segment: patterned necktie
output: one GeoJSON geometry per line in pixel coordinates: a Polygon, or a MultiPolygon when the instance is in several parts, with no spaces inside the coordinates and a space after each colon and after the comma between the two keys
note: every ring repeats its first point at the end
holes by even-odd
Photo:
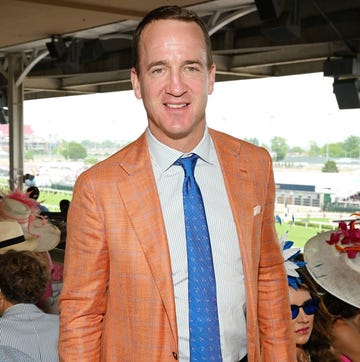
{"type": "Polygon", "coordinates": [[[185,177],[183,187],[183,198],[187,248],[188,270],[189,325],[190,335],[190,361],[222,361],[221,352],[219,327],[216,294],[216,284],[214,272],[210,240],[204,207],[203,201],[199,187],[194,177],[194,169],[199,155],[193,154],[192,156],[178,159],[174,164],[183,166],[185,177]]]}

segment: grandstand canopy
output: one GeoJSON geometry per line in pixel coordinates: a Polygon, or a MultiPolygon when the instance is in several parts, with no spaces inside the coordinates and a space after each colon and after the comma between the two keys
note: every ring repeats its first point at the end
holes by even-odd
{"type": "Polygon", "coordinates": [[[16,79],[18,86],[22,81],[25,100],[46,97],[122,90],[130,88],[129,70],[131,65],[131,41],[132,33],[140,18],[152,8],[170,3],[192,8],[204,19],[210,32],[217,69],[217,81],[322,72],[325,59],[356,58],[360,52],[360,0],[225,0],[203,1],[186,0],[170,1],[150,0],[146,1],[110,0],[1,0],[0,43],[0,89],[6,88],[10,53],[21,57],[21,64],[16,66],[16,79]]]}

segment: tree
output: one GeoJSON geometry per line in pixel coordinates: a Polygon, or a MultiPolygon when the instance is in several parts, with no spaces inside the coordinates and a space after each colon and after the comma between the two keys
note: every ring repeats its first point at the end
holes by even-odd
{"type": "Polygon", "coordinates": [[[332,158],[340,158],[344,156],[343,142],[339,142],[337,143],[331,143],[327,144],[322,147],[322,154],[332,158]]]}
{"type": "Polygon", "coordinates": [[[330,160],[325,163],[323,169],[322,167],[322,172],[327,173],[337,173],[339,172],[335,161],[332,161],[330,160]]]}
{"type": "Polygon", "coordinates": [[[305,152],[303,148],[299,146],[295,146],[291,148],[290,147],[289,152],[290,152],[294,154],[298,154],[300,155],[304,153],[305,152]]]}
{"type": "Polygon", "coordinates": [[[61,153],[67,159],[75,160],[87,158],[87,151],[85,147],[81,144],[73,141],[68,143],[64,142],[61,153]]]}
{"type": "Polygon", "coordinates": [[[309,144],[310,146],[309,151],[308,153],[309,157],[313,157],[320,156],[321,154],[321,149],[317,144],[315,141],[310,141],[309,144]]]}
{"type": "Polygon", "coordinates": [[[276,155],[275,161],[282,161],[286,157],[288,149],[288,146],[285,139],[282,137],[276,136],[271,139],[271,149],[276,155]]]}
{"type": "Polygon", "coordinates": [[[98,159],[94,157],[91,157],[86,159],[85,158],[84,163],[89,165],[93,165],[99,162],[99,160],[98,159]]]}
{"type": "Polygon", "coordinates": [[[245,138],[245,142],[246,141],[253,144],[258,146],[259,144],[259,142],[257,138],[245,138]]]}
{"type": "Polygon", "coordinates": [[[350,135],[343,143],[344,155],[345,157],[354,158],[359,158],[360,156],[360,137],[352,135],[350,135]]]}

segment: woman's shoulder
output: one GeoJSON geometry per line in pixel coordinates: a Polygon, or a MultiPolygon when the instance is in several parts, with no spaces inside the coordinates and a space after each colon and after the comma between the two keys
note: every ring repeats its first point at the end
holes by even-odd
{"type": "Polygon", "coordinates": [[[353,328],[350,323],[346,320],[341,318],[338,318],[334,320],[332,324],[332,335],[334,336],[339,334],[339,335],[343,336],[345,332],[346,333],[350,333],[353,332],[353,328]]]}

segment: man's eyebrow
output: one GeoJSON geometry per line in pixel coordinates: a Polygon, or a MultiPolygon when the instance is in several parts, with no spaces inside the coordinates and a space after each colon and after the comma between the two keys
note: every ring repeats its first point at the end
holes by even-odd
{"type": "Polygon", "coordinates": [[[202,62],[198,60],[187,60],[182,64],[186,65],[190,65],[193,64],[202,65],[202,62]]]}
{"type": "Polygon", "coordinates": [[[148,64],[147,69],[148,70],[149,70],[154,67],[158,66],[162,66],[166,65],[166,62],[164,61],[154,61],[156,62],[152,62],[148,64]]]}
{"type": "MultiPolygon", "coordinates": [[[[153,67],[164,66],[168,66],[168,63],[165,61],[161,60],[159,61],[155,61],[148,64],[147,69],[148,70],[152,69],[153,67]]],[[[200,60],[194,59],[188,59],[190,60],[185,60],[182,64],[182,66],[191,65],[197,65],[202,66],[203,64],[200,60]]]]}

